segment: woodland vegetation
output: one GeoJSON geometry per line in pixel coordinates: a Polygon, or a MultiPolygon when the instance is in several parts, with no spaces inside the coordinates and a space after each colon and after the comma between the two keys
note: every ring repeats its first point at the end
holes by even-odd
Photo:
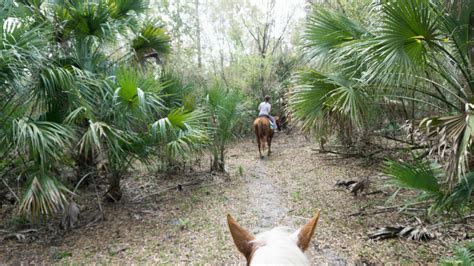
{"type": "MultiPolygon", "coordinates": [[[[226,152],[233,141],[253,136],[251,124],[257,114],[256,107],[265,94],[271,96],[273,108],[272,113],[281,117],[289,130],[300,131],[320,145],[320,151],[367,158],[380,166],[386,184],[395,191],[386,197],[387,203],[404,193],[412,196],[395,210],[400,212],[415,205],[420,211],[415,216],[433,223],[473,223],[474,161],[471,154],[474,129],[474,2],[467,0],[358,0],[268,1],[96,0],[4,0],[0,5],[0,206],[10,211],[2,216],[5,231],[10,220],[15,220],[32,227],[42,227],[60,217],[62,230],[74,227],[79,215],[78,199],[87,195],[119,205],[123,194],[122,182],[138,167],[157,175],[187,173],[195,166],[205,162],[210,172],[229,174],[226,152]],[[104,185],[103,191],[98,191],[98,184],[104,185]]],[[[471,240],[454,247],[455,253],[452,258],[438,258],[448,264],[469,265],[474,262],[474,248],[471,240]]]]}

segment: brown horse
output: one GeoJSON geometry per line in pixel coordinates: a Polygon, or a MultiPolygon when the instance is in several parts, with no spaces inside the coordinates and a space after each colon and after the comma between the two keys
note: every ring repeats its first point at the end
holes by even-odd
{"type": "MultiPolygon", "coordinates": [[[[274,132],[273,131],[270,126],[270,122],[268,118],[266,117],[258,117],[254,122],[253,124],[255,132],[257,138],[257,142],[259,151],[260,158],[261,158],[265,157],[262,155],[262,149],[264,152],[265,148],[265,141],[268,145],[268,156],[270,156],[271,152],[271,144],[274,132]]],[[[279,123],[279,118],[275,116],[275,119],[277,123],[278,126],[279,123]]]]}

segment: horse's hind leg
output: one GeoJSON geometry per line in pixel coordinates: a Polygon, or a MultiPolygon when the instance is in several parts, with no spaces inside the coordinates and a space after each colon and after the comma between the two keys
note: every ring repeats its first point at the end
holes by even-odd
{"type": "Polygon", "coordinates": [[[272,137],[268,137],[267,139],[268,149],[268,156],[270,156],[271,152],[271,145],[272,137]]]}
{"type": "Polygon", "coordinates": [[[261,143],[260,138],[257,137],[257,142],[259,153],[260,158],[263,159],[263,156],[261,150],[261,143]]]}

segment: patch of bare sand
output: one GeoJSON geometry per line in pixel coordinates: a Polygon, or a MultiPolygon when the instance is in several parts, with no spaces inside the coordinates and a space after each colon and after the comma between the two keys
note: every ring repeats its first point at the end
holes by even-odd
{"type": "MultiPolygon", "coordinates": [[[[393,213],[379,214],[375,216],[352,217],[347,215],[365,206],[382,205],[385,198],[379,194],[357,198],[344,191],[335,189],[334,185],[337,180],[346,180],[375,175],[375,170],[362,167],[360,160],[316,153],[312,148],[317,147],[300,136],[280,133],[274,138],[273,155],[262,160],[258,159],[256,145],[252,139],[237,141],[230,148],[227,155],[230,177],[201,173],[161,177],[151,176],[141,171],[132,172],[125,182],[123,199],[121,203],[104,205],[105,221],[89,227],[84,226],[53,238],[41,236],[27,243],[20,243],[14,240],[5,241],[0,250],[0,261],[7,264],[30,263],[118,263],[203,264],[244,263],[243,257],[237,252],[229,235],[225,218],[227,213],[231,213],[244,226],[255,233],[280,225],[297,228],[305,223],[319,208],[322,212],[315,237],[307,253],[313,263],[339,265],[367,262],[377,263],[432,262],[439,260],[440,254],[446,254],[449,248],[436,241],[423,244],[401,240],[372,241],[366,237],[368,231],[376,227],[404,221],[405,217],[393,213]],[[196,185],[184,186],[183,191],[167,190],[162,193],[142,198],[165,188],[188,183],[199,179],[196,185]]],[[[83,202],[83,208],[93,213],[95,202],[83,202]]]]}

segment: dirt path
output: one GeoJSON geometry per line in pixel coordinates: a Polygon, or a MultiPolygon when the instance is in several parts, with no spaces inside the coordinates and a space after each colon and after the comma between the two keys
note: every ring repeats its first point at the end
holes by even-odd
{"type": "MultiPolygon", "coordinates": [[[[254,169],[253,172],[247,173],[247,178],[246,186],[251,196],[249,205],[253,211],[258,220],[257,227],[253,228],[253,233],[258,233],[272,228],[279,225],[284,225],[293,228],[297,228],[296,222],[297,218],[289,215],[289,210],[286,198],[287,198],[288,191],[284,189],[278,181],[282,179],[279,170],[283,160],[290,159],[285,156],[281,156],[282,151],[288,150],[292,148],[287,141],[281,141],[281,139],[285,140],[287,136],[280,136],[275,138],[275,146],[278,147],[270,157],[266,156],[263,160],[256,159],[252,160],[248,160],[248,154],[235,155],[235,161],[245,160],[245,164],[248,169],[254,169]]],[[[314,249],[319,252],[311,252],[313,257],[323,264],[338,265],[345,265],[348,260],[344,257],[339,255],[333,250],[329,248],[320,248],[314,244],[314,249]]]]}
{"type": "MultiPolygon", "coordinates": [[[[227,156],[230,178],[205,172],[205,161],[199,172],[167,176],[155,176],[146,171],[133,171],[124,184],[124,195],[120,204],[104,204],[105,221],[65,232],[55,233],[55,229],[40,229],[41,233],[28,238],[26,243],[10,240],[0,244],[0,262],[13,264],[24,263],[116,263],[203,264],[244,263],[244,259],[236,250],[229,235],[225,218],[227,213],[231,213],[243,226],[256,233],[278,226],[286,226],[296,229],[305,223],[320,208],[321,216],[315,237],[307,254],[315,264],[343,265],[369,262],[374,263],[424,263],[439,260],[440,244],[435,242],[431,245],[402,241],[396,239],[377,242],[367,239],[367,233],[377,227],[398,221],[403,221],[404,217],[391,213],[380,214],[376,216],[348,216],[364,207],[383,204],[386,198],[379,194],[363,197],[356,197],[334,187],[335,181],[357,179],[376,174],[376,170],[363,167],[363,161],[319,153],[314,150],[316,146],[298,134],[288,135],[280,132],[274,139],[272,156],[263,160],[258,159],[256,145],[251,138],[239,141],[230,146],[227,156]],[[198,185],[183,186],[183,191],[170,190],[156,194],[164,188],[198,181],[198,185]]],[[[88,224],[97,214],[96,204],[92,202],[79,202],[83,211],[83,225],[88,224]]]]}

